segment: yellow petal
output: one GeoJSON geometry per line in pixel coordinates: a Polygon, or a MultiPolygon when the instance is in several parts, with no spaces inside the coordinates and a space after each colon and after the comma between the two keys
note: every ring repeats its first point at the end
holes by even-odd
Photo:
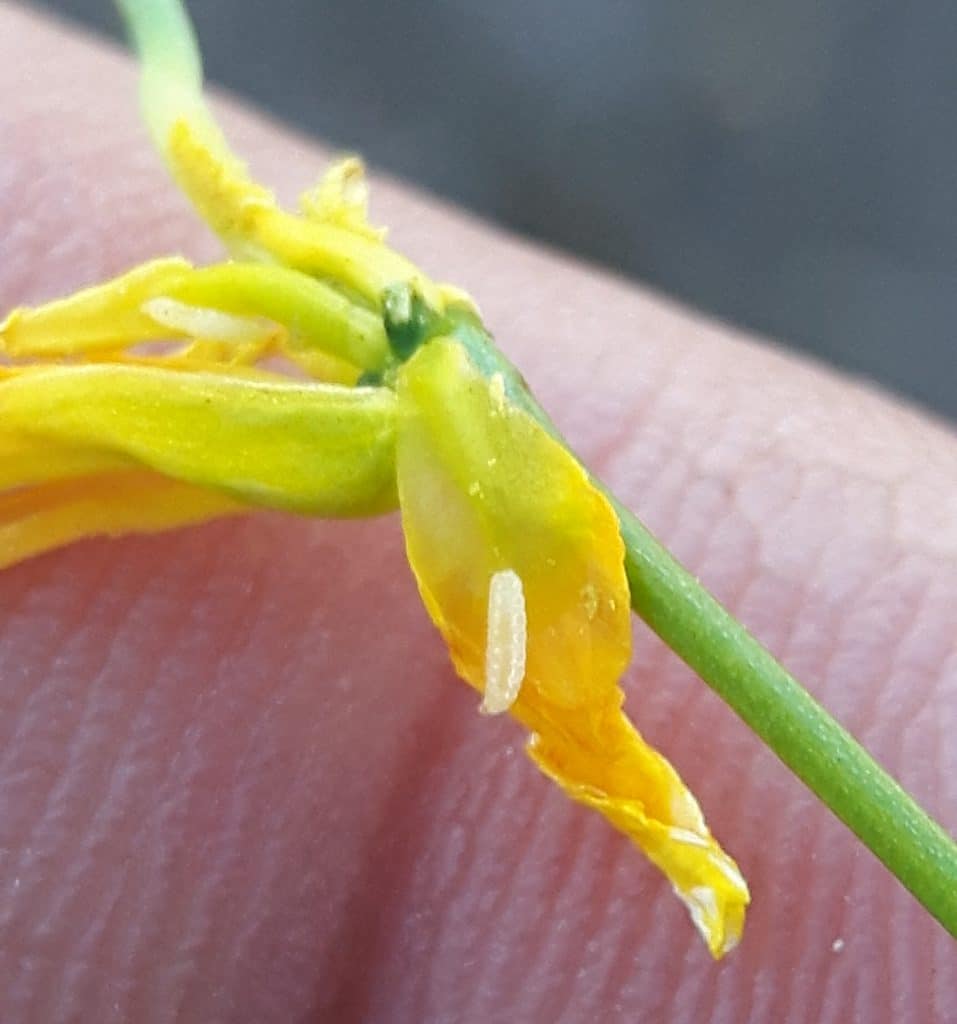
{"type": "Polygon", "coordinates": [[[111,470],[127,468],[131,461],[121,455],[103,451],[66,445],[51,444],[48,440],[9,432],[0,434],[0,492],[14,488],[19,488],[54,480],[63,480],[111,470]]]}
{"type": "Polygon", "coordinates": [[[287,266],[327,278],[357,293],[377,309],[387,287],[407,282],[436,309],[441,308],[439,290],[413,264],[380,241],[338,224],[295,216],[280,209],[269,192],[253,182],[241,164],[233,158],[224,159],[186,119],[173,122],[164,150],[178,184],[193,202],[205,220],[239,258],[274,259],[287,266]]]}
{"type": "Polygon", "coordinates": [[[157,324],[142,308],[143,302],[165,293],[191,270],[190,264],[183,259],[170,258],[151,261],[109,281],[39,307],[15,309],[0,326],[0,350],[13,357],[47,358],[77,355],[114,349],[152,338],[169,336],[171,332],[159,330],[157,324]]]}
{"type": "Polygon", "coordinates": [[[86,537],[160,531],[246,511],[246,506],[220,493],[193,486],[142,470],[123,470],[72,479],[54,481],[0,495],[0,568],[86,537]]]}
{"type": "Polygon", "coordinates": [[[221,236],[234,254],[247,259],[274,260],[300,270],[328,278],[356,292],[377,309],[384,289],[404,282],[415,288],[434,309],[441,309],[439,290],[409,261],[384,245],[375,234],[355,230],[355,219],[297,217],[280,210],[271,192],[252,181],[243,164],[233,155],[203,102],[201,63],[192,30],[180,5],[169,0],[118,0],[141,58],[143,111],[155,141],[167,161],[175,179],[213,229],[221,236]]]}
{"type": "Polygon", "coordinates": [[[524,677],[510,712],[532,731],[528,753],[571,797],[597,809],[629,836],[668,875],[716,957],[731,949],[739,935],[749,894],[737,868],[712,837],[693,798],[669,763],[645,742],[621,711],[622,693],[617,683],[630,657],[630,599],[623,566],[624,551],[614,511],[574,459],[536,421],[509,401],[502,377],[483,378],[458,343],[440,338],[427,344],[399,371],[400,418],[397,451],[399,497],[409,557],[428,611],[445,638],[459,673],[479,691],[485,690],[488,666],[495,665],[496,690],[519,661],[513,648],[521,636],[525,641],[524,677]],[[493,579],[508,579],[505,611],[488,612],[493,579]],[[503,627],[508,632],[505,652],[493,648],[503,627]]]}
{"type": "Polygon", "coordinates": [[[243,317],[265,317],[285,328],[291,353],[328,353],[365,370],[380,369],[388,356],[388,344],[381,318],[352,302],[334,288],[298,271],[270,264],[225,263],[196,270],[180,279],[162,294],[194,306],[212,308],[243,317]]]}
{"type": "Polygon", "coordinates": [[[198,269],[181,259],[162,259],[143,264],[107,282],[37,307],[16,309],[0,326],[0,350],[15,358],[93,357],[153,339],[192,338],[217,341],[231,354],[251,345],[267,353],[269,339],[295,360],[308,364],[328,354],[364,370],[381,369],[388,355],[388,344],[381,318],[358,305],[332,287],[295,270],[267,264],[225,263],[198,269]]]}
{"type": "Polygon", "coordinates": [[[0,382],[0,420],[5,430],[28,437],[122,456],[174,478],[225,492],[242,501],[311,514],[333,516],[371,515],[395,506],[394,471],[395,397],[388,390],[257,379],[125,365],[90,365],[41,368],[0,382]]]}

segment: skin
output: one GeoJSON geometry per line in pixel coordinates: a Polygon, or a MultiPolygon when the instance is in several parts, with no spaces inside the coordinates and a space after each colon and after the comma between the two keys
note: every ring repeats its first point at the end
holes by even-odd
{"type": "MultiPolygon", "coordinates": [[[[479,719],[476,696],[458,681],[415,593],[395,517],[362,523],[315,522],[268,515],[150,538],[80,543],[0,575],[0,1019],[15,1021],[483,1021],[802,1022],[944,1020],[957,992],[953,941],[689,671],[637,622],[634,664],[624,683],[640,728],[679,768],[751,884],[754,901],[742,947],[716,967],[660,875],[598,817],[570,804],[522,757],[522,733],[511,721],[479,719]]],[[[416,261],[473,291],[503,344],[584,459],[949,829],[957,829],[957,658],[957,447],[948,429],[864,387],[696,317],[647,292],[521,242],[403,188],[373,185],[374,215],[416,261]]],[[[166,179],[137,120],[133,69],[127,60],[16,7],[0,6],[0,307],[59,295],[154,255],[179,252],[199,262],[219,252],[166,179]]],[[[236,148],[289,200],[317,174],[326,154],[235,108],[219,108],[236,148]]]]}

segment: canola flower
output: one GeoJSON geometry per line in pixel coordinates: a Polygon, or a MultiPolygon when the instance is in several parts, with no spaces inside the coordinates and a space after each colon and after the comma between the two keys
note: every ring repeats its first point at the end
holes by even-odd
{"type": "Polygon", "coordinates": [[[385,243],[384,232],[369,225],[362,165],[355,157],[338,161],[290,214],[233,157],[202,100],[200,62],[189,24],[178,0],[120,0],[143,61],[143,108],[149,128],[177,183],[225,244],[230,259],[201,269],[180,258],[158,258],[109,281],[38,308],[14,310],[0,328],[0,463],[0,567],[91,535],[160,530],[267,507],[313,516],[368,516],[399,508],[409,561],[428,612],[444,638],[458,674],[479,692],[484,714],[509,713],[529,731],[528,754],[570,797],[602,813],[665,873],[716,958],[739,941],[750,894],[739,870],[709,832],[697,803],[667,760],[645,742],[623,712],[619,681],[629,661],[632,606],[678,650],[935,911],[951,912],[954,859],[936,876],[913,870],[879,815],[903,809],[927,836],[947,839],[746,633],[716,605],[594,481],[565,446],[515,370],[495,346],[466,293],[435,282],[385,243]],[[846,775],[836,784],[804,745],[807,737],[844,756],[846,775]],[[754,685],[734,687],[750,671],[754,685]]]}
{"type": "Polygon", "coordinates": [[[528,729],[530,758],[572,798],[598,810],[639,845],[666,874],[716,957],[733,947],[740,937],[749,892],[736,866],[713,839],[694,799],[666,760],[646,743],[622,712],[621,676],[631,656],[630,600],[619,521],[610,503],[540,417],[516,371],[495,351],[468,296],[435,283],[385,244],[384,233],[368,225],[362,165],[355,157],[339,161],[301,201],[298,213],[285,213],[232,155],[201,100],[199,62],[176,4],[125,4],[143,54],[144,111],[152,133],[175,178],[228,248],[231,261],[199,269],[178,258],[156,259],[103,284],[39,308],[15,310],[0,328],[0,342],[11,361],[0,384],[2,468],[0,563],[5,564],[90,534],[162,529],[264,506],[317,516],[364,516],[399,508],[411,567],[428,611],[445,639],[458,673],[481,693],[482,712],[511,714],[528,729]],[[298,374],[280,373],[279,357],[298,374]]]}

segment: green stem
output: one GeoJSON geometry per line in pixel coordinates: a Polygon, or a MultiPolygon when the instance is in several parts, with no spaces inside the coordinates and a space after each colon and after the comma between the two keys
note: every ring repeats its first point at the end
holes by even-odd
{"type": "Polygon", "coordinates": [[[654,538],[635,516],[614,500],[626,548],[626,568],[635,612],[713,689],[809,788],[844,822],[952,935],[957,936],[957,845],[873,759],[727,611],[654,538]]]}

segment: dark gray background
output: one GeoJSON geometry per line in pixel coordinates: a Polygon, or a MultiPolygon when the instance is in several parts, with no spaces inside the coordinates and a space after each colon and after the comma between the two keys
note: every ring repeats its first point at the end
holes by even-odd
{"type": "MultiPolygon", "coordinates": [[[[509,226],[640,278],[696,306],[772,335],[955,416],[957,279],[957,5],[951,0],[921,3],[789,0],[579,0],[192,0],[209,76],[299,126],[509,226]]],[[[119,26],[107,0],[39,0],[41,5],[118,34],[119,26]]]]}

